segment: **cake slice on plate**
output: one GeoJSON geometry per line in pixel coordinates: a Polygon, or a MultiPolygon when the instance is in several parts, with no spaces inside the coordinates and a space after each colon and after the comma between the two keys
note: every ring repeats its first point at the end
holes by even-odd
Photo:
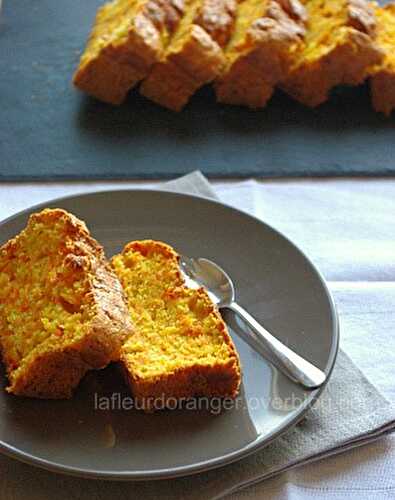
{"type": "Polygon", "coordinates": [[[122,343],[133,331],[120,283],[105,257],[103,249],[90,234],[85,224],[72,215],[61,209],[47,209],[30,217],[27,226],[23,231],[0,248],[0,346],[9,381],[7,391],[16,395],[43,398],[68,398],[88,370],[102,368],[112,361],[118,361],[122,343]]]}
{"type": "Polygon", "coordinates": [[[164,407],[169,400],[199,396],[235,397],[238,391],[240,382],[240,366],[238,356],[225,324],[216,306],[212,303],[204,289],[195,290],[186,287],[178,265],[179,257],[171,247],[163,243],[149,240],[132,242],[126,245],[121,254],[113,257],[112,264],[122,284],[126,294],[130,315],[135,325],[135,334],[126,341],[121,351],[121,363],[134,396],[146,410],[157,409],[157,402],[164,407]]]}

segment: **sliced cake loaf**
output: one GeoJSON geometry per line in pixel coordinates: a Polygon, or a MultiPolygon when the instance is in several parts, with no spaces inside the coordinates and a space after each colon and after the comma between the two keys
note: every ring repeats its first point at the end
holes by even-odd
{"type": "Polygon", "coordinates": [[[186,287],[180,273],[178,264],[179,258],[173,249],[164,243],[147,240],[132,242],[126,245],[121,254],[113,257],[112,264],[125,290],[131,317],[135,325],[135,334],[126,341],[122,349],[121,361],[132,391],[141,406],[148,410],[158,409],[157,402],[164,406],[168,400],[198,396],[228,396],[233,397],[237,394],[240,382],[240,372],[239,359],[222,317],[203,289],[194,290],[186,287]]]}
{"type": "Polygon", "coordinates": [[[285,78],[291,63],[300,49],[304,37],[306,17],[304,7],[296,0],[242,0],[238,6],[234,31],[229,43],[225,48],[226,62],[215,84],[216,93],[218,102],[241,105],[246,105],[252,108],[264,107],[273,92],[275,85],[285,78]]]}
{"type": "Polygon", "coordinates": [[[75,85],[81,90],[103,101],[114,104],[120,104],[124,99],[128,91],[147,75],[152,65],[159,59],[170,33],[177,27],[179,20],[183,14],[183,0],[114,0],[99,9],[97,13],[95,23],[88,41],[87,45],[73,79],[75,85]]]}
{"type": "Polygon", "coordinates": [[[133,332],[120,283],[106,259],[102,248],[90,235],[84,223],[62,209],[47,209],[30,217],[27,227],[18,235],[0,248],[0,346],[9,381],[8,391],[14,394],[42,398],[68,398],[88,369],[102,368],[112,361],[118,360],[122,343],[133,332]]]}
{"type": "Polygon", "coordinates": [[[383,50],[385,55],[382,63],[374,67],[370,81],[372,101],[373,106],[376,111],[389,115],[395,107],[395,4],[392,3],[380,8],[378,5],[374,5],[377,23],[377,44],[383,50]]]}
{"type": "Polygon", "coordinates": [[[367,77],[372,66],[380,63],[383,57],[383,53],[375,42],[376,34],[376,24],[373,7],[364,0],[306,0],[306,7],[308,18],[308,27],[305,38],[305,46],[302,52],[296,58],[289,74],[282,86],[284,90],[297,100],[306,105],[314,107],[326,101],[332,88],[340,84],[356,85],[362,82],[367,77]]]}

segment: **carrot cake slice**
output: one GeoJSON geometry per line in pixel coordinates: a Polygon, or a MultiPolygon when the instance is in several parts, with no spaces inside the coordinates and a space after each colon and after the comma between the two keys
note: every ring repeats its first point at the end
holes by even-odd
{"type": "Polygon", "coordinates": [[[385,55],[382,63],[374,67],[370,81],[372,101],[373,106],[376,111],[389,115],[395,107],[395,3],[390,3],[384,7],[374,6],[377,22],[377,43],[384,52],[385,55]]]}
{"type": "Polygon", "coordinates": [[[68,398],[88,369],[105,367],[109,362],[118,360],[122,342],[133,332],[121,285],[104,255],[103,249],[91,236],[85,224],[72,215],[61,209],[46,210],[30,216],[27,226],[23,231],[0,248],[0,346],[9,381],[7,391],[16,395],[44,398],[68,398]]]}
{"type": "Polygon", "coordinates": [[[372,6],[364,0],[307,0],[306,5],[308,17],[308,27],[305,38],[305,45],[301,54],[296,57],[289,74],[282,86],[286,92],[303,104],[313,107],[325,102],[328,98],[332,88],[340,84],[355,85],[360,83],[368,76],[370,67],[381,62],[383,56],[382,52],[375,42],[376,32],[376,22],[372,6]]]}
{"type": "Polygon", "coordinates": [[[168,36],[176,27],[183,14],[183,0],[114,0],[100,8],[97,13],[95,22],[85,50],[73,78],[74,84],[81,90],[103,101],[114,104],[120,104],[125,98],[128,91],[147,75],[152,65],[159,59],[168,36]]]}
{"type": "Polygon", "coordinates": [[[185,105],[193,94],[202,86],[212,81],[219,73],[224,63],[224,57],[221,47],[228,40],[233,24],[236,5],[233,0],[192,0],[186,8],[186,13],[170,41],[160,61],[154,65],[148,77],[141,83],[140,92],[149,99],[163,106],[175,111],[180,111],[185,105]]]}
{"type": "Polygon", "coordinates": [[[114,256],[111,262],[122,284],[126,294],[130,315],[135,325],[135,334],[126,341],[121,351],[121,361],[133,394],[143,408],[150,410],[157,409],[156,402],[165,405],[170,398],[175,399],[202,396],[233,397],[237,394],[240,382],[240,368],[238,356],[225,324],[216,307],[202,288],[195,290],[186,287],[179,269],[179,257],[171,247],[161,242],[147,240],[132,242],[126,245],[121,254],[114,256]]]}
{"type": "Polygon", "coordinates": [[[242,0],[238,6],[236,16],[234,32],[225,50],[226,61],[218,78],[215,83],[216,94],[218,102],[240,105],[244,105],[254,108],[264,107],[274,91],[275,85],[285,78],[292,60],[300,49],[304,37],[306,16],[304,7],[296,0],[242,0]]]}

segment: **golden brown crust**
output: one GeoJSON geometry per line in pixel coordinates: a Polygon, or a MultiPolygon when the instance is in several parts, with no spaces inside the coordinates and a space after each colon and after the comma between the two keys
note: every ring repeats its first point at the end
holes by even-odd
{"type": "Polygon", "coordinates": [[[372,70],[372,75],[370,81],[371,95],[373,108],[377,111],[389,116],[395,108],[395,3],[390,3],[383,7],[374,4],[377,21],[377,43],[384,52],[385,55],[382,63],[376,66],[372,70]]]}
{"type": "Polygon", "coordinates": [[[173,111],[180,111],[188,101],[190,97],[198,88],[194,79],[190,77],[187,73],[171,61],[167,61],[166,65],[159,63],[156,65],[147,79],[145,80],[140,88],[140,93],[152,101],[173,111]]]}
{"type": "Polygon", "coordinates": [[[151,67],[159,58],[163,50],[163,38],[167,31],[175,30],[183,11],[183,4],[182,0],[167,1],[163,0],[148,0],[136,3],[132,0],[115,0],[99,10],[86,48],[73,79],[74,84],[81,90],[103,101],[114,104],[120,104],[124,99],[128,91],[147,75],[151,67]],[[117,15],[120,21],[126,24],[124,33],[117,36],[117,15]]]}
{"type": "Polygon", "coordinates": [[[170,36],[177,28],[185,10],[185,4],[184,0],[149,0],[144,6],[144,14],[154,25],[158,31],[165,37],[170,36]]]}
{"type": "Polygon", "coordinates": [[[225,47],[229,40],[233,31],[234,22],[236,14],[237,4],[237,0],[203,0],[195,15],[194,23],[202,27],[219,46],[225,47]]]}
{"type": "Polygon", "coordinates": [[[66,350],[47,352],[35,358],[30,362],[28,370],[23,371],[12,383],[6,390],[14,395],[21,396],[45,399],[67,399],[71,397],[74,389],[78,384],[89,368],[81,358],[78,352],[67,348],[66,350]]]}
{"type": "Polygon", "coordinates": [[[305,8],[303,4],[306,2],[302,1],[302,3],[298,0],[277,0],[277,2],[288,15],[299,24],[305,26],[307,22],[307,13],[305,8]]]}
{"type": "MultiPolygon", "coordinates": [[[[231,104],[244,105],[254,108],[264,107],[271,96],[276,84],[286,76],[293,53],[301,42],[304,35],[305,12],[301,4],[296,0],[290,1],[271,1],[267,3],[264,14],[249,25],[244,37],[237,43],[231,46],[225,51],[227,62],[215,84],[217,98],[219,102],[231,104]]],[[[245,16],[240,9],[239,16],[245,16]]]]}
{"type": "MultiPolygon", "coordinates": [[[[103,249],[90,235],[84,223],[62,209],[47,209],[39,213],[30,216],[29,225],[42,224],[43,227],[51,227],[60,220],[65,224],[67,237],[64,242],[66,248],[57,250],[65,252],[63,264],[66,268],[87,276],[87,286],[86,295],[89,299],[90,318],[82,335],[65,340],[49,337],[39,346],[33,346],[32,350],[20,360],[15,360],[9,351],[9,336],[13,335],[11,322],[8,332],[2,331],[0,337],[3,360],[6,366],[10,384],[6,391],[14,394],[32,397],[57,399],[70,397],[73,390],[88,370],[102,368],[112,361],[118,360],[123,340],[132,333],[132,327],[121,286],[105,257],[103,249]]],[[[0,248],[0,273],[7,273],[7,266],[10,259],[17,259],[21,249],[20,234],[0,248]]],[[[72,314],[74,305],[65,301],[64,307],[72,314]]],[[[34,313],[35,305],[29,303],[26,307],[34,313]]],[[[2,317],[2,325],[8,325],[8,318],[2,317]]],[[[22,248],[25,255],[30,250],[22,248]]]]}
{"type": "Polygon", "coordinates": [[[380,112],[388,116],[390,115],[395,108],[395,71],[382,70],[377,72],[371,77],[370,82],[372,104],[375,111],[380,112]]]}
{"type": "Polygon", "coordinates": [[[366,77],[371,66],[379,63],[383,56],[382,52],[375,43],[375,24],[374,13],[368,3],[360,0],[340,0],[336,7],[336,2],[332,2],[335,6],[328,4],[331,9],[331,16],[325,10],[326,4],[321,2],[317,7],[317,2],[312,1],[307,4],[311,22],[306,38],[313,41],[308,43],[300,56],[296,60],[288,76],[282,86],[285,91],[297,100],[306,105],[313,107],[317,106],[326,101],[332,88],[338,85],[356,85],[361,83],[366,77]],[[334,23],[334,27],[329,29],[327,37],[317,27],[320,14],[324,20],[326,16],[334,23]],[[321,15],[318,8],[323,8],[321,15]]]}
{"type": "MultiPolygon", "coordinates": [[[[218,359],[210,364],[204,359],[183,365],[179,360],[177,368],[168,369],[164,368],[154,374],[146,374],[141,369],[148,354],[139,346],[138,352],[140,362],[136,365],[129,361],[127,344],[122,350],[121,359],[125,376],[135,398],[139,401],[139,406],[149,410],[158,409],[156,403],[166,406],[166,401],[199,396],[214,397],[235,397],[239,389],[240,381],[240,363],[235,347],[217,307],[210,300],[205,290],[201,288],[192,292],[186,287],[178,266],[179,257],[172,247],[164,243],[150,240],[130,242],[126,245],[121,255],[113,258],[112,263],[124,287],[128,288],[127,278],[122,275],[123,264],[120,265],[120,260],[127,259],[131,252],[137,252],[150,259],[152,254],[162,254],[166,260],[168,267],[168,287],[165,294],[174,303],[188,294],[189,300],[199,304],[199,310],[204,317],[210,316],[220,333],[222,347],[226,349],[227,355],[225,359],[218,359]]],[[[184,342],[188,342],[188,336],[199,337],[200,326],[185,332],[184,342]]],[[[138,342],[145,335],[137,325],[134,339],[138,342]]],[[[130,312],[132,316],[137,314],[130,301],[130,312]]],[[[143,329],[143,324],[135,317],[135,323],[143,329]]]]}
{"type": "Polygon", "coordinates": [[[376,35],[376,21],[373,9],[371,7],[365,0],[349,0],[348,3],[347,15],[348,17],[348,25],[363,33],[367,34],[369,36],[374,39],[376,35]]]}
{"type": "Polygon", "coordinates": [[[126,381],[140,408],[146,411],[153,411],[161,409],[165,407],[174,405],[175,400],[187,399],[197,397],[205,397],[234,398],[237,396],[240,384],[240,377],[239,368],[236,361],[234,362],[229,362],[228,365],[220,364],[209,367],[197,364],[188,368],[180,369],[171,374],[168,374],[148,380],[133,376],[124,363],[122,365],[123,373],[126,381]]]}

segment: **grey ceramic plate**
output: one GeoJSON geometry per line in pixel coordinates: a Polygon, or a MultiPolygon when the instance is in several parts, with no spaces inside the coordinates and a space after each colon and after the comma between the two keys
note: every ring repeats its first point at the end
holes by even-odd
{"type": "MultiPolygon", "coordinates": [[[[18,398],[0,391],[0,448],[4,453],[29,463],[55,471],[87,477],[114,479],[151,479],[185,475],[220,466],[239,459],[268,444],[300,419],[320,392],[307,393],[286,379],[233,333],[243,367],[243,381],[241,393],[232,409],[217,413],[216,407],[194,411],[182,410],[166,411],[150,414],[119,408],[127,393],[116,366],[87,374],[73,399],[66,401],[43,401],[18,398]],[[118,392],[113,410],[95,408],[102,397],[111,395],[118,392]]],[[[120,250],[125,243],[133,239],[152,238],[166,241],[186,255],[207,257],[217,262],[227,270],[234,280],[240,302],[283,341],[329,374],[333,368],[338,346],[338,329],[335,309],[329,293],[320,275],[307,258],[283,236],[260,221],[230,207],[202,198],[163,192],[134,190],[93,193],[64,198],[44,205],[65,208],[86,221],[94,236],[104,244],[108,257],[120,250]]],[[[2,222],[0,229],[0,243],[6,241],[25,226],[29,213],[39,210],[42,204],[2,222]]]]}

